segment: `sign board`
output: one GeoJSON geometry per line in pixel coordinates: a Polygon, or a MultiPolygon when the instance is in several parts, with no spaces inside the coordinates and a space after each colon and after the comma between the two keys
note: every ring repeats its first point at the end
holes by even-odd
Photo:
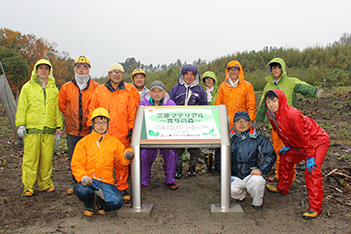
{"type": "Polygon", "coordinates": [[[190,141],[205,142],[209,141],[214,142],[220,142],[221,138],[219,118],[219,111],[218,106],[193,106],[189,107],[177,106],[144,106],[144,119],[141,136],[141,142],[146,142],[150,141],[154,142],[165,141],[190,141]]]}

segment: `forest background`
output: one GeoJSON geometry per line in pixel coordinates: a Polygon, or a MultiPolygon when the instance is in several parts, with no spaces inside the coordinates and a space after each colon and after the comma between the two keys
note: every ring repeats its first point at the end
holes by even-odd
{"type": "MultiPolygon", "coordinates": [[[[214,72],[218,78],[219,84],[224,81],[226,66],[229,61],[234,60],[238,60],[242,65],[245,76],[245,80],[249,81],[254,87],[255,91],[263,90],[266,83],[264,78],[267,73],[267,65],[270,60],[275,57],[279,57],[284,59],[287,65],[289,76],[297,77],[312,85],[331,86],[351,86],[351,34],[346,32],[341,35],[340,39],[325,46],[317,45],[300,50],[292,47],[265,47],[259,51],[228,52],[229,54],[208,62],[200,58],[191,63],[197,66],[200,75],[209,70],[214,72]]],[[[46,58],[52,63],[54,74],[58,88],[74,77],[74,72],[73,65],[76,58],[71,58],[68,52],[61,52],[56,49],[57,45],[55,42],[50,42],[46,39],[42,38],[38,38],[32,34],[26,34],[3,27],[0,31],[0,61],[12,89],[15,95],[19,92],[23,84],[29,80],[31,72],[36,61],[42,58],[46,58]]],[[[164,64],[155,65],[151,64],[147,65],[143,64],[132,56],[121,63],[125,70],[124,81],[131,84],[131,74],[134,69],[138,67],[144,69],[147,75],[147,81],[146,86],[149,87],[150,83],[155,80],[160,80],[164,82],[168,93],[176,83],[182,68],[187,62],[182,62],[180,58],[175,62],[168,65],[164,64]]],[[[91,77],[96,81],[101,84],[105,82],[109,79],[106,71],[106,77],[91,77]]]]}

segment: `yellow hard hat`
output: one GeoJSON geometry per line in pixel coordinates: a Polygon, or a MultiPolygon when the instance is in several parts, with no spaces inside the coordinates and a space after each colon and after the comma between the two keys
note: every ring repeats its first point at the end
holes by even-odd
{"type": "Polygon", "coordinates": [[[90,69],[91,67],[90,62],[86,56],[79,56],[75,61],[74,65],[74,69],[77,65],[78,64],[86,64],[90,69]]]}
{"type": "Polygon", "coordinates": [[[136,68],[136,70],[135,68],[132,74],[132,79],[135,75],[139,74],[143,74],[145,77],[146,78],[147,77],[145,71],[144,70],[140,68],[136,68]]]}
{"type": "Polygon", "coordinates": [[[100,116],[105,117],[109,119],[110,119],[110,116],[108,112],[105,108],[101,107],[96,108],[92,113],[91,120],[91,121],[96,117],[100,116]]]}

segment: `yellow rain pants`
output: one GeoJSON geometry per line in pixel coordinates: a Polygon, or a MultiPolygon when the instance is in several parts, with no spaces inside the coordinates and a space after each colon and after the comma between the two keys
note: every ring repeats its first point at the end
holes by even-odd
{"type": "Polygon", "coordinates": [[[38,180],[39,191],[44,191],[54,185],[51,179],[52,173],[52,160],[53,156],[54,134],[34,133],[32,134],[27,134],[23,140],[24,142],[24,150],[22,168],[22,181],[24,185],[24,191],[27,190],[34,194],[35,184],[36,180],[38,180]]]}

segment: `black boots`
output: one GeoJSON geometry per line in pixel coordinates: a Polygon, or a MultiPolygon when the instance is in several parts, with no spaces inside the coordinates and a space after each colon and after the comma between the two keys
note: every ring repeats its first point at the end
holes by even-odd
{"type": "Polygon", "coordinates": [[[182,176],[182,166],[177,166],[176,171],[175,179],[180,179],[182,176]]]}

